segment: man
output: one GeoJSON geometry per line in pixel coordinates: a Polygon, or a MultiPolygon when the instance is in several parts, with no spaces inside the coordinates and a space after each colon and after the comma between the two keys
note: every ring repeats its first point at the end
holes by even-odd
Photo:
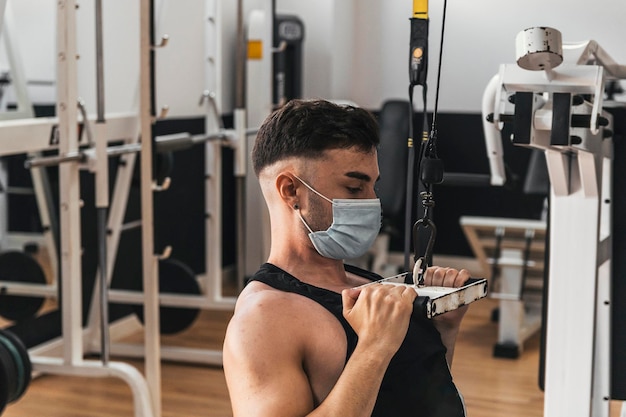
{"type": "MultiPolygon", "coordinates": [[[[238,417],[332,416],[336,417],[401,416],[456,417],[464,415],[464,407],[449,372],[456,337],[465,308],[450,312],[430,321],[412,317],[412,308],[416,293],[412,287],[377,284],[355,289],[380,277],[344,264],[343,260],[358,257],[366,252],[379,231],[381,219],[380,201],[376,199],[375,183],[379,175],[376,150],[379,140],[377,123],[366,110],[319,100],[311,101],[293,100],[272,114],[261,127],[253,151],[253,164],[270,213],[271,229],[271,248],[268,260],[252,278],[240,295],[224,342],[224,368],[234,414],[238,417]]],[[[459,287],[470,277],[468,271],[434,267],[427,271],[425,284],[459,287]]]]}

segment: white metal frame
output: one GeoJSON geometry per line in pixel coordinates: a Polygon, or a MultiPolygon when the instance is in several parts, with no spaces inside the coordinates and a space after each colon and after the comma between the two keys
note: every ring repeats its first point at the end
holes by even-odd
{"type": "MultiPolygon", "coordinates": [[[[210,94],[207,108],[206,135],[213,135],[218,139],[205,141],[206,153],[206,273],[198,278],[203,291],[201,295],[158,294],[159,304],[165,306],[228,310],[234,307],[236,297],[225,297],[222,292],[223,271],[221,265],[222,252],[221,245],[215,243],[221,240],[222,215],[221,200],[221,147],[226,146],[234,147],[237,156],[236,175],[241,176],[246,174],[246,154],[245,143],[250,133],[245,127],[245,109],[236,110],[236,130],[222,129],[214,95],[210,94]]],[[[0,129],[9,136],[18,139],[3,145],[2,154],[32,153],[44,150],[58,149],[58,144],[50,141],[57,136],[52,133],[58,129],[59,118],[40,118],[7,121],[0,124],[0,129]]],[[[107,240],[107,279],[111,282],[118,245],[123,226],[123,222],[134,165],[137,157],[136,153],[128,153],[121,156],[123,163],[118,170],[108,222],[108,227],[111,232],[107,240]]],[[[127,146],[137,144],[140,129],[137,114],[107,114],[106,130],[109,140],[125,138],[127,146]]],[[[161,346],[161,357],[165,359],[214,365],[221,365],[221,351],[185,348],[174,346],[161,346]]],[[[209,14],[208,25],[212,35],[206,44],[214,44],[208,63],[214,66],[216,61],[221,58],[221,43],[214,34],[221,33],[219,14],[219,2],[206,2],[209,14]]],[[[85,349],[98,351],[101,342],[97,331],[100,318],[97,309],[99,302],[99,292],[96,284],[88,325],[84,332],[85,349]]],[[[56,281],[49,285],[32,285],[19,283],[3,282],[8,292],[18,295],[37,295],[56,297],[57,293],[56,281]]],[[[109,290],[109,301],[125,303],[143,303],[146,295],[142,292],[126,290],[109,290]]],[[[115,343],[110,347],[113,354],[134,357],[143,357],[146,353],[143,345],[115,343]]],[[[51,352],[63,345],[58,339],[36,349],[38,353],[51,352]]],[[[219,71],[215,70],[206,78],[211,88],[218,86],[219,71]]],[[[138,329],[139,323],[135,319],[132,323],[117,323],[116,327],[138,329]]],[[[87,169],[97,170],[93,153],[88,153],[87,169]]],[[[48,215],[45,206],[40,206],[42,220],[48,215]]],[[[90,117],[85,123],[94,124],[94,118],[90,117]]],[[[44,194],[40,189],[36,195],[44,194]]]]}
{"type": "Polygon", "coordinates": [[[605,76],[626,78],[626,67],[617,65],[593,42],[576,64],[564,63],[559,67],[540,72],[523,70],[513,65],[502,65],[498,76],[493,80],[485,94],[495,94],[491,109],[482,107],[486,114],[493,110],[495,124],[486,130],[486,141],[499,140],[500,115],[505,109],[507,95],[516,92],[530,92],[542,95],[542,99],[536,99],[532,111],[530,146],[545,151],[551,183],[550,206],[550,258],[547,306],[544,416],[603,417],[609,416],[610,400],[610,377],[611,229],[612,140],[602,137],[602,129],[595,123],[601,115],[609,119],[609,115],[601,113],[605,76]],[[591,97],[591,103],[572,108],[572,113],[587,114],[591,120],[590,128],[571,128],[570,133],[582,138],[582,143],[568,146],[550,146],[550,137],[552,114],[552,93],[586,94],[591,97]],[[590,55],[594,52],[602,51],[596,61],[602,65],[582,65],[590,62],[590,55]],[[608,62],[610,69],[605,71],[608,62]]]}
{"type": "MultiPolygon", "coordinates": [[[[497,277],[492,276],[490,283],[491,288],[489,297],[499,299],[498,330],[498,345],[508,350],[503,355],[514,354],[507,349],[516,349],[518,355],[522,353],[524,342],[541,328],[541,308],[542,300],[541,293],[521,294],[524,271],[532,270],[543,274],[544,260],[546,221],[482,217],[464,216],[460,218],[460,224],[486,276],[495,262],[499,272],[497,277]],[[524,259],[526,233],[532,234],[530,251],[541,254],[541,259],[524,259]],[[496,253],[497,233],[501,234],[500,254],[497,259],[488,256],[487,249],[496,253]],[[495,279],[499,280],[500,288],[494,288],[495,279]]],[[[541,290],[542,285],[534,290],[541,290]]]]}
{"type": "MultiPolygon", "coordinates": [[[[84,359],[82,318],[80,207],[79,161],[63,162],[59,167],[60,196],[61,250],[62,312],[63,342],[62,357],[57,358],[30,355],[34,371],[48,373],[94,377],[116,376],[122,379],[129,384],[133,393],[135,416],[160,416],[160,389],[158,347],[155,355],[148,355],[145,365],[148,381],[134,368],[126,364],[111,362],[104,366],[102,362],[84,359]]],[[[63,156],[78,152],[78,135],[75,127],[78,119],[77,105],[78,97],[77,92],[76,5],[74,0],[57,1],[57,60],[58,93],[57,102],[59,151],[63,156]]],[[[156,315],[156,331],[158,335],[158,314],[148,314],[146,322],[146,344],[150,342],[150,327],[154,331],[154,319],[156,315]]],[[[158,301],[155,295],[158,290],[148,284],[147,289],[146,305],[154,308],[158,301]]],[[[142,5],[142,29],[145,29],[143,22],[150,17],[146,15],[148,0],[143,0],[142,5]]],[[[155,283],[149,274],[153,271],[144,267],[144,281],[155,283]]],[[[148,50],[149,45],[142,41],[142,51],[148,50]]]]}
{"type": "MultiPolygon", "coordinates": [[[[103,153],[87,153],[88,159],[86,166],[77,160],[65,161],[60,164],[61,190],[61,276],[57,279],[63,282],[63,337],[30,350],[33,363],[37,372],[89,376],[114,376],[122,378],[130,385],[134,395],[136,416],[160,416],[160,358],[181,361],[221,365],[221,351],[185,348],[174,346],[160,346],[158,306],[169,306],[214,309],[232,309],[236,298],[222,296],[221,245],[215,243],[221,241],[221,146],[231,146],[236,150],[235,175],[242,180],[248,173],[247,143],[252,132],[247,129],[246,110],[242,108],[235,109],[235,130],[224,130],[221,125],[215,101],[209,101],[206,120],[206,135],[214,135],[219,139],[206,141],[206,210],[207,267],[205,276],[200,277],[203,295],[158,294],[158,255],[154,255],[153,236],[152,194],[156,190],[151,178],[151,141],[141,141],[141,177],[143,292],[109,290],[108,299],[113,302],[144,303],[144,345],[111,344],[111,353],[128,356],[145,357],[145,378],[133,368],[121,363],[90,361],[83,360],[85,351],[95,351],[102,343],[97,331],[100,318],[97,308],[99,303],[98,284],[94,291],[88,326],[81,329],[80,205],[79,170],[86,168],[96,171],[99,165],[94,159],[103,153]],[[62,358],[52,357],[56,351],[62,358]]],[[[0,129],[15,140],[3,144],[2,154],[30,153],[58,148],[60,157],[79,155],[79,139],[75,127],[79,119],[74,103],[78,102],[76,79],[76,43],[75,0],[58,1],[58,101],[56,118],[11,120],[0,123],[0,129]]],[[[98,126],[98,141],[125,138],[127,145],[137,144],[138,136],[151,137],[151,126],[154,120],[150,113],[149,52],[151,48],[149,37],[149,0],[141,0],[140,13],[141,20],[140,95],[140,115],[107,115],[106,126],[98,126]]],[[[118,172],[108,222],[111,233],[107,239],[107,279],[110,283],[120,236],[136,153],[121,155],[125,162],[118,172]]],[[[56,296],[57,284],[32,286],[15,283],[2,283],[11,294],[56,296]]],[[[221,43],[215,37],[215,56],[207,61],[213,65],[222,56],[221,43]]],[[[209,16],[219,14],[220,2],[206,1],[209,16]]],[[[265,54],[263,65],[271,83],[271,50],[265,54]]],[[[220,72],[209,72],[210,85],[219,86],[220,72]]],[[[207,19],[214,32],[221,33],[220,19],[207,19]]],[[[262,113],[262,119],[271,111],[271,95],[262,113]]],[[[45,190],[40,187],[36,194],[43,195],[45,190]]],[[[271,41],[267,40],[265,48],[271,48],[271,41]]],[[[266,33],[271,36],[271,28],[265,28],[266,33]]],[[[92,117],[82,123],[93,123],[92,117]]]]}
{"type": "MultiPolygon", "coordinates": [[[[20,119],[32,119],[34,115],[33,107],[27,92],[27,84],[21,56],[14,37],[15,33],[11,3],[6,1],[0,4],[0,28],[4,41],[12,79],[12,84],[16,95],[18,107],[16,111],[0,112],[0,121],[20,119]]],[[[34,194],[40,211],[41,223],[43,231],[41,239],[47,248],[50,258],[53,283],[47,287],[52,291],[57,291],[54,283],[57,279],[58,270],[56,244],[49,214],[52,201],[46,190],[48,183],[47,174],[39,169],[32,169],[31,174],[34,194]]],[[[0,220],[0,247],[4,250],[22,246],[25,238],[31,241],[35,236],[26,236],[8,232],[7,215],[0,220]]],[[[9,180],[3,159],[0,163],[0,181],[6,188],[0,197],[2,208],[2,213],[8,213],[8,205],[9,195],[12,191],[8,185],[9,180]]],[[[29,151],[29,155],[36,155],[40,148],[35,151],[29,151]]]]}
{"type": "MultiPolygon", "coordinates": [[[[273,14],[271,1],[264,1],[262,7],[251,12],[248,21],[248,41],[255,41],[261,43],[262,58],[249,58],[246,65],[246,76],[247,118],[249,126],[260,126],[264,120],[272,111],[272,58],[273,54],[272,37],[273,14]]],[[[270,243],[269,214],[256,177],[249,160],[247,167],[248,174],[245,178],[246,190],[246,197],[245,218],[246,224],[245,247],[245,275],[250,276],[255,273],[261,263],[265,262],[269,253],[270,243]]],[[[248,148],[252,149],[254,137],[249,137],[248,148]]]]}
{"type": "MultiPolygon", "coordinates": [[[[227,145],[235,150],[235,176],[242,179],[247,173],[247,141],[254,131],[247,129],[246,110],[241,108],[235,109],[234,119],[235,123],[234,129],[224,129],[221,122],[216,91],[219,89],[221,74],[216,63],[222,60],[223,53],[219,34],[223,31],[220,7],[220,2],[208,1],[205,4],[209,18],[207,20],[207,87],[200,102],[206,105],[205,135],[217,138],[205,142],[205,206],[206,210],[205,233],[206,250],[205,265],[205,274],[198,277],[202,291],[201,295],[169,294],[158,294],[160,306],[197,308],[211,310],[233,310],[237,297],[223,295],[224,272],[222,266],[222,248],[220,244],[222,237],[222,148],[227,145]]],[[[160,348],[162,358],[182,362],[216,365],[222,365],[222,351],[202,348],[193,348],[163,344],[160,348]]],[[[143,346],[129,343],[115,343],[110,347],[113,354],[134,357],[141,357],[145,354],[143,346]]],[[[109,296],[112,301],[132,303],[142,302],[143,296],[140,292],[125,290],[109,290],[109,296]]]]}

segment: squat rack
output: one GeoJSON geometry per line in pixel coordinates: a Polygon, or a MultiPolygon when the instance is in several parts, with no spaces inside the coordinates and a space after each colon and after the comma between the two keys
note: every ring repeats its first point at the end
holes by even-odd
{"type": "MultiPolygon", "coordinates": [[[[126,168],[117,178],[116,189],[122,188],[125,192],[115,193],[111,221],[121,223],[137,151],[141,151],[142,163],[141,178],[142,232],[144,293],[141,297],[144,307],[145,378],[136,368],[124,363],[116,362],[84,360],[84,337],[92,338],[94,329],[91,324],[98,321],[98,314],[92,316],[90,326],[83,333],[82,324],[82,305],[80,215],[81,206],[79,173],[84,156],[76,126],[78,118],[77,101],[76,1],[62,1],[57,3],[57,64],[58,84],[57,117],[38,120],[16,120],[2,125],[3,133],[15,140],[3,147],[3,154],[32,153],[33,149],[41,150],[58,148],[60,157],[54,162],[59,164],[60,188],[60,257],[61,271],[59,280],[62,308],[62,326],[61,357],[54,357],[43,354],[53,350],[54,346],[40,346],[33,350],[31,360],[35,372],[94,377],[118,377],[128,383],[133,393],[136,416],[160,416],[160,347],[159,336],[157,256],[153,254],[152,183],[151,140],[136,141],[140,132],[150,140],[153,119],[150,113],[151,80],[149,54],[152,47],[148,34],[152,14],[149,0],[142,0],[140,7],[141,44],[140,69],[140,115],[110,115],[107,124],[98,126],[96,145],[105,147],[109,140],[128,138],[137,145],[124,155],[126,168]]],[[[56,296],[57,286],[26,287],[11,283],[2,283],[11,294],[56,296]]],[[[118,245],[120,226],[109,228],[113,233],[108,241],[118,245]]],[[[116,251],[110,251],[107,262],[112,266],[116,251]]],[[[46,160],[35,158],[29,162],[34,166],[46,160]]],[[[83,117],[82,123],[86,125],[93,121],[83,117]]],[[[107,159],[106,154],[100,153],[100,162],[107,159]]],[[[108,341],[100,339],[101,345],[106,345],[108,341]]]]}
{"type": "MultiPolygon", "coordinates": [[[[62,291],[63,340],[32,348],[34,369],[38,372],[86,376],[114,376],[124,379],[134,391],[136,416],[160,415],[160,358],[215,364],[221,364],[221,352],[160,346],[158,305],[206,308],[232,308],[234,301],[223,297],[221,293],[221,247],[208,252],[205,296],[158,294],[158,255],[154,255],[152,199],[155,186],[152,181],[152,142],[148,140],[139,141],[139,134],[145,138],[152,138],[151,125],[155,119],[151,111],[150,55],[156,46],[150,38],[153,14],[150,0],[142,0],[140,8],[141,29],[140,90],[140,114],[109,114],[105,123],[98,123],[96,146],[125,137],[125,144],[118,147],[104,146],[106,150],[85,149],[76,128],[78,110],[71,104],[78,100],[76,78],[76,0],[57,3],[58,55],[58,89],[57,117],[2,122],[2,132],[15,139],[3,146],[2,154],[15,154],[58,149],[60,156],[48,158],[32,158],[28,163],[33,172],[39,171],[38,166],[59,164],[60,188],[61,272],[57,280],[62,291]],[[107,245],[111,249],[106,254],[106,280],[110,282],[132,175],[132,171],[138,150],[141,154],[142,257],[144,294],[118,290],[106,291],[113,302],[144,302],[145,346],[112,345],[113,354],[145,357],[146,379],[134,368],[122,363],[91,361],[83,360],[85,350],[107,342],[96,337],[95,330],[102,317],[92,307],[87,328],[81,329],[80,201],[79,172],[86,165],[93,170],[98,170],[98,162],[117,152],[122,155],[125,168],[117,176],[108,223],[107,245]],[[63,358],[47,357],[56,348],[62,349],[63,358]],[[92,342],[85,346],[85,338],[92,342]]],[[[220,236],[221,209],[219,197],[215,198],[214,193],[221,194],[221,146],[232,146],[237,153],[238,163],[236,175],[243,176],[246,171],[245,141],[252,131],[246,129],[245,109],[235,110],[235,131],[226,131],[221,126],[214,95],[207,90],[202,96],[207,104],[206,135],[201,138],[182,135],[179,141],[189,143],[206,142],[207,176],[207,234],[220,236]]],[[[10,294],[56,296],[57,284],[36,287],[4,282],[3,286],[10,294]]],[[[95,122],[83,112],[83,125],[95,122]]],[[[220,19],[209,19],[212,30],[219,32],[214,26],[220,19]]],[[[220,75],[213,74],[215,85],[220,75]]],[[[93,300],[99,297],[96,289],[93,300]]],[[[221,51],[215,51],[218,59],[221,51]]]]}
{"type": "MultiPolygon", "coordinates": [[[[141,157],[143,162],[141,172],[142,205],[145,224],[150,226],[142,228],[145,329],[146,354],[145,359],[145,379],[136,368],[122,362],[104,362],[84,359],[82,323],[81,265],[80,204],[79,161],[68,161],[59,165],[60,198],[59,211],[61,236],[60,246],[63,353],[61,358],[38,356],[31,357],[35,372],[94,377],[114,377],[123,379],[133,392],[135,416],[160,416],[160,375],[158,293],[156,258],[153,253],[152,224],[151,153],[151,140],[142,140],[141,157]]],[[[78,103],[76,31],[76,0],[59,0],[57,4],[57,75],[58,79],[57,102],[59,153],[66,155],[79,152],[78,135],[75,126],[79,111],[74,103],[78,103]]],[[[140,108],[139,115],[143,138],[151,138],[149,50],[150,46],[148,35],[150,20],[150,0],[140,0],[140,108]]]]}

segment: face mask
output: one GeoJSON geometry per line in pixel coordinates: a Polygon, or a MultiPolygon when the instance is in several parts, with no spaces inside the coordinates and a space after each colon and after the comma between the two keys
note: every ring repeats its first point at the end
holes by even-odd
{"type": "Polygon", "coordinates": [[[381,205],[379,199],[329,199],[315,190],[300,178],[296,176],[306,187],[332,204],[333,222],[327,230],[313,232],[298,210],[298,214],[309,232],[309,237],[315,248],[320,255],[333,259],[350,259],[357,258],[365,254],[373,243],[379,232],[381,225],[381,205]]]}

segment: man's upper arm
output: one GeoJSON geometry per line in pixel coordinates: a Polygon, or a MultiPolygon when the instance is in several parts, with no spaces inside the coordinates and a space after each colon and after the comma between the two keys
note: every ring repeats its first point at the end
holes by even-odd
{"type": "Polygon", "coordinates": [[[267,416],[271,417],[303,415],[311,411],[313,407],[311,387],[302,366],[303,361],[301,343],[289,318],[282,314],[278,313],[280,309],[266,301],[257,300],[252,304],[239,308],[230,323],[227,332],[224,345],[224,368],[234,416],[259,417],[267,416]]]}

